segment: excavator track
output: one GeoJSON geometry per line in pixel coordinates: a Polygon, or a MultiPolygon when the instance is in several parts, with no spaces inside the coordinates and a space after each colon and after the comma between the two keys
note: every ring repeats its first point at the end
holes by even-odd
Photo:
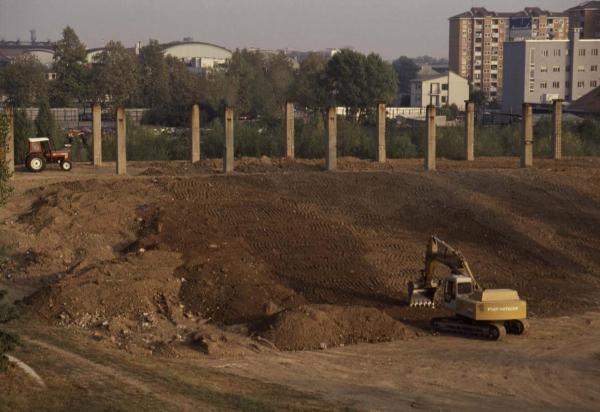
{"type": "Polygon", "coordinates": [[[454,334],[471,337],[495,341],[503,339],[506,335],[507,331],[503,323],[476,322],[466,318],[458,317],[439,317],[431,319],[431,327],[434,332],[454,334]]]}

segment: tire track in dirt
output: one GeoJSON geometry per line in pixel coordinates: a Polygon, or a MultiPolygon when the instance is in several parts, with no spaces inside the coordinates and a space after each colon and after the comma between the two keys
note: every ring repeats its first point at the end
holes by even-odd
{"type": "Polygon", "coordinates": [[[50,352],[68,362],[74,363],[90,374],[97,374],[118,381],[143,393],[148,396],[155,398],[166,404],[173,406],[173,410],[180,410],[193,411],[198,410],[199,406],[197,402],[181,396],[171,391],[167,394],[161,394],[165,389],[139,380],[124,372],[109,366],[103,365],[88,359],[78,354],[56,346],[47,342],[21,335],[21,339],[26,343],[37,346],[50,352]]]}

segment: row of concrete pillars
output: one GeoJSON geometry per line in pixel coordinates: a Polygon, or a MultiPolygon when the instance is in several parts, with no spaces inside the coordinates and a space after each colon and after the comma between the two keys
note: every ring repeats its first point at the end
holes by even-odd
{"type": "MultiPolygon", "coordinates": [[[[523,107],[522,130],[520,142],[520,163],[521,167],[531,167],[533,164],[533,117],[532,104],[524,103],[523,107]]],[[[426,119],[427,117],[427,137],[425,155],[425,170],[436,170],[436,107],[431,105],[427,107],[426,119]]],[[[474,161],[475,137],[475,104],[467,100],[465,108],[466,113],[464,143],[464,159],[468,161],[474,161]]],[[[558,160],[562,158],[562,100],[554,100],[553,106],[552,158],[558,160]]]]}
{"type": "MultiPolygon", "coordinates": [[[[523,108],[522,135],[520,147],[520,167],[531,167],[533,162],[533,127],[532,104],[524,103],[523,108]]],[[[327,141],[326,158],[326,170],[337,170],[337,115],[335,107],[330,107],[326,114],[326,137],[327,141]]],[[[426,108],[426,122],[427,128],[425,158],[425,170],[436,170],[436,107],[431,105],[426,108]]],[[[126,131],[125,109],[119,107],[116,114],[117,132],[117,153],[116,172],[120,175],[127,174],[126,131]]],[[[228,107],[225,111],[225,151],[223,159],[223,172],[228,173],[234,172],[234,110],[228,107]]],[[[464,148],[464,160],[474,161],[475,135],[475,104],[467,100],[466,105],[464,148]]],[[[562,158],[562,101],[556,100],[553,107],[552,159],[562,158]]],[[[377,108],[377,162],[386,163],[386,104],[379,104],[377,108]]],[[[101,108],[99,104],[95,104],[92,109],[93,117],[92,123],[93,141],[93,165],[102,166],[101,125],[101,108]]],[[[193,104],[191,112],[191,162],[200,162],[200,107],[193,104]]],[[[286,132],[285,152],[288,159],[294,159],[294,103],[287,103],[285,108],[286,132]]],[[[13,109],[8,107],[4,109],[8,117],[9,129],[4,155],[10,171],[14,171],[14,146],[13,109]]]]}

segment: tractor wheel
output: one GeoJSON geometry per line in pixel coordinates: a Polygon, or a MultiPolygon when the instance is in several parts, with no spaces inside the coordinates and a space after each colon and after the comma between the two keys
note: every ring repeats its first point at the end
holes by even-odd
{"type": "Polygon", "coordinates": [[[63,160],[60,162],[60,166],[63,171],[71,171],[72,167],[72,165],[71,161],[67,160],[63,160]]]}
{"type": "Polygon", "coordinates": [[[46,160],[44,157],[38,156],[32,156],[28,158],[27,159],[26,165],[29,171],[37,173],[42,171],[45,169],[46,165],[46,160]]]}

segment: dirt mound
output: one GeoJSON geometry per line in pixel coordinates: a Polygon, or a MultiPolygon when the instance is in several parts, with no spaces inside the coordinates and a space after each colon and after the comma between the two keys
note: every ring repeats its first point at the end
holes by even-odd
{"type": "Polygon", "coordinates": [[[84,268],[53,283],[28,298],[26,302],[32,305],[40,315],[64,324],[75,324],[82,327],[97,326],[118,317],[142,321],[150,313],[159,313],[164,319],[172,321],[182,316],[182,311],[179,305],[178,296],[181,280],[172,275],[181,262],[179,254],[169,252],[149,251],[110,262],[105,262],[101,265],[84,268]]]}
{"type": "MultiPolygon", "coordinates": [[[[600,163],[592,159],[549,163],[547,168],[518,170],[500,158],[490,161],[504,169],[480,169],[482,161],[462,171],[449,162],[446,170],[428,174],[410,169],[417,163],[408,160],[404,170],[389,172],[319,172],[181,176],[168,174],[182,165],[147,164],[165,175],[124,179],[103,179],[52,185],[24,193],[10,207],[16,212],[5,220],[6,238],[13,242],[14,256],[32,256],[10,269],[16,282],[35,276],[49,286],[29,300],[35,311],[54,322],[92,327],[108,321],[110,336],[127,331],[151,332],[147,339],[189,339],[176,328],[183,325],[193,332],[189,319],[208,321],[220,326],[244,324],[251,329],[273,321],[272,314],[278,314],[281,347],[314,347],[313,343],[295,345],[283,335],[294,336],[292,325],[304,316],[298,309],[322,304],[382,310],[396,319],[411,320],[434,316],[435,312],[406,309],[406,282],[416,278],[423,264],[423,253],[428,237],[435,233],[463,252],[480,282],[486,287],[513,287],[526,299],[532,316],[567,314],[600,307],[600,163]]],[[[369,321],[350,325],[346,313],[331,315],[325,325],[341,323],[348,330],[366,331],[356,339],[373,340],[392,338],[394,327],[368,330],[369,321]]],[[[353,332],[342,332],[339,341],[319,338],[319,343],[338,344],[355,339],[353,332]]],[[[275,168],[273,159],[253,159],[255,167],[275,168]]],[[[365,161],[353,161],[358,171],[369,164],[365,161]]],[[[205,345],[223,342],[218,338],[207,338],[205,345]]],[[[327,329],[316,321],[311,327],[327,329]]]]}
{"type": "Polygon", "coordinates": [[[357,306],[346,307],[327,305],[305,305],[294,309],[283,311],[275,315],[259,328],[256,333],[271,342],[278,348],[282,350],[292,350],[325,349],[329,347],[366,342],[374,343],[408,338],[414,335],[405,326],[380,310],[357,306]]]}

